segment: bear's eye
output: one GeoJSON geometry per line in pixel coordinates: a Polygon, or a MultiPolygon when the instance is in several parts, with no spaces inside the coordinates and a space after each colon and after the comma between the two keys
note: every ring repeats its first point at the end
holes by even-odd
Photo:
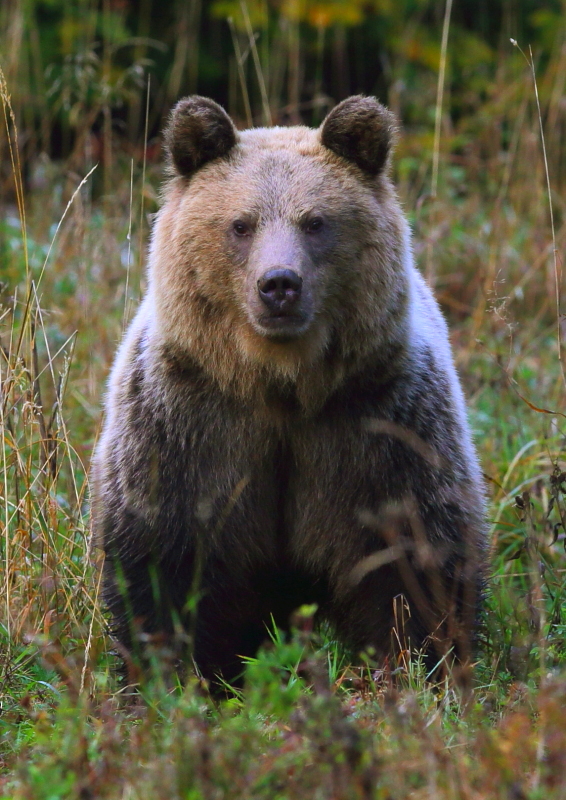
{"type": "Polygon", "coordinates": [[[323,226],[323,221],[321,217],[315,217],[308,221],[305,229],[307,233],[315,233],[321,230],[323,226]]]}
{"type": "Polygon", "coordinates": [[[236,235],[241,236],[245,236],[250,233],[250,229],[249,225],[244,222],[238,220],[233,223],[233,229],[236,235]]]}

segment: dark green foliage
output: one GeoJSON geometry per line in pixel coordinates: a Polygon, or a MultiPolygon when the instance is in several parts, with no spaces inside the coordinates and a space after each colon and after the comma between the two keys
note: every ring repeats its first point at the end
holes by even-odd
{"type": "MultiPolygon", "coordinates": [[[[429,0],[405,0],[385,3],[336,0],[281,3],[276,0],[247,0],[245,17],[240,0],[189,0],[185,3],[156,3],[151,0],[134,0],[102,4],[89,0],[69,4],[58,0],[34,0],[28,3],[6,4],[0,14],[0,40],[4,54],[2,66],[14,94],[14,106],[19,125],[28,132],[24,145],[28,153],[46,152],[52,157],[78,155],[85,146],[92,148],[94,160],[109,156],[104,140],[108,136],[142,146],[145,128],[145,94],[150,79],[149,136],[161,130],[161,120],[180,96],[194,92],[214,98],[244,122],[247,108],[239,81],[233,37],[237,43],[255,120],[262,118],[261,81],[275,121],[317,123],[331,104],[355,93],[375,94],[401,114],[406,124],[426,125],[433,115],[444,6],[429,0]],[[257,61],[250,53],[250,33],[257,33],[257,61]],[[227,19],[234,19],[232,36],[227,19]]],[[[511,53],[510,37],[533,49],[537,63],[543,68],[559,47],[563,10],[559,0],[546,3],[544,9],[534,0],[522,0],[512,6],[502,1],[478,3],[468,0],[454,4],[450,34],[451,48],[448,77],[451,94],[450,114],[455,122],[472,112],[481,112],[481,104],[489,101],[500,52],[511,53]]]]}

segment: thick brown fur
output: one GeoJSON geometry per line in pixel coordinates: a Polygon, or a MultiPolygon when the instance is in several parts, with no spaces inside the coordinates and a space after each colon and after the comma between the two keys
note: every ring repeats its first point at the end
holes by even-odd
{"type": "Polygon", "coordinates": [[[150,246],[148,292],[118,354],[110,382],[105,426],[94,460],[94,527],[106,553],[105,596],[113,616],[115,635],[127,650],[137,648],[137,632],[178,634],[205,677],[235,679],[242,667],[238,656],[254,654],[273,615],[283,627],[298,604],[317,602],[320,616],[333,622],[339,636],[357,650],[372,648],[381,658],[390,653],[397,600],[403,594],[411,611],[405,632],[414,646],[427,645],[436,658],[454,645],[467,657],[486,554],[483,487],[444,322],[432,295],[413,265],[408,228],[386,169],[395,129],[393,116],[372,98],[350,98],[331,112],[320,128],[254,129],[237,134],[225,112],[211,101],[196,97],[180,101],[165,134],[174,174],[166,188],[150,246]],[[292,269],[302,280],[298,319],[272,332],[257,283],[272,268],[292,269]]]}

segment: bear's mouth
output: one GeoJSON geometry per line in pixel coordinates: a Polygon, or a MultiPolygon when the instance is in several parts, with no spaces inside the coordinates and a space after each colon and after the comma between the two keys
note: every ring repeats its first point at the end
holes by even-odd
{"type": "Polygon", "coordinates": [[[299,337],[304,334],[309,324],[308,318],[301,314],[294,314],[282,312],[261,315],[257,321],[263,335],[275,339],[282,342],[291,340],[299,337]]]}

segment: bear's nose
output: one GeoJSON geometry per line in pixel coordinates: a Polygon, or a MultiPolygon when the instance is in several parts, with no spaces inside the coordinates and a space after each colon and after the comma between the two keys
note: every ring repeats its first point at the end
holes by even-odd
{"type": "Polygon", "coordinates": [[[259,295],[264,304],[272,311],[277,312],[287,312],[294,306],[299,299],[301,294],[303,280],[297,273],[290,269],[284,268],[278,268],[267,271],[257,282],[259,295]]]}

